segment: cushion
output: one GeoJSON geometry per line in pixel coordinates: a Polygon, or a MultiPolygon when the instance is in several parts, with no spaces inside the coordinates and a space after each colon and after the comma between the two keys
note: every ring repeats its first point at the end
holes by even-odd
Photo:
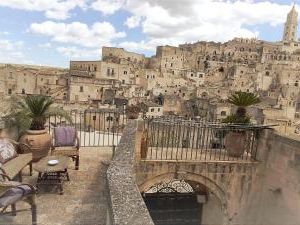
{"type": "Polygon", "coordinates": [[[15,187],[10,188],[3,193],[0,197],[0,208],[8,206],[18,201],[24,197],[35,193],[35,190],[32,190],[29,185],[24,184],[23,185],[19,185],[15,187]]]}
{"type": "Polygon", "coordinates": [[[18,155],[13,144],[8,141],[10,140],[6,139],[0,139],[0,164],[3,164],[10,160],[14,158],[18,155]]]}
{"type": "Polygon", "coordinates": [[[73,127],[55,127],[54,130],[55,146],[73,146],[75,145],[76,137],[76,129],[73,127]]]}

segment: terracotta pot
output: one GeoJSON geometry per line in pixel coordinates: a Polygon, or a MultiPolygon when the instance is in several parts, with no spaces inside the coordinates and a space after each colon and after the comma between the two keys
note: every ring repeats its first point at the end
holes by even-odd
{"type": "Polygon", "coordinates": [[[229,156],[236,157],[241,157],[243,154],[245,149],[246,139],[246,133],[244,132],[230,132],[226,134],[224,142],[225,148],[227,151],[229,156]]]}
{"type": "MultiPolygon", "coordinates": [[[[20,142],[29,145],[31,151],[33,155],[33,161],[37,161],[41,158],[47,156],[49,151],[51,147],[51,135],[46,131],[48,130],[27,130],[25,134],[20,138],[20,142]]],[[[28,152],[28,150],[26,149],[22,149],[23,151],[28,152]]]]}

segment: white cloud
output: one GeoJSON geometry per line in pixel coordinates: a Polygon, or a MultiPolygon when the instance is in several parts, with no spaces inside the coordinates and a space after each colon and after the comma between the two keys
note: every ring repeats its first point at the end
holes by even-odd
{"type": "Polygon", "coordinates": [[[79,59],[77,58],[84,59],[92,59],[94,60],[96,58],[100,60],[101,54],[101,49],[86,49],[80,48],[73,46],[69,47],[57,47],[56,49],[57,51],[70,59],[79,59]]]}
{"type": "Polygon", "coordinates": [[[125,26],[126,25],[130,28],[134,28],[139,26],[141,21],[141,17],[137,16],[131,16],[130,18],[129,16],[125,22],[125,26]]]}
{"type": "Polygon", "coordinates": [[[6,36],[10,34],[9,32],[5,31],[0,31],[0,35],[6,36]]]}
{"type": "Polygon", "coordinates": [[[86,9],[88,0],[1,0],[0,2],[0,6],[8,7],[16,9],[19,9],[31,11],[40,11],[45,12],[45,16],[49,18],[56,19],[66,19],[70,17],[70,11],[77,7],[79,7],[83,9],[86,9]]]}
{"type": "Polygon", "coordinates": [[[119,10],[125,3],[125,0],[97,0],[91,4],[92,8],[96,10],[101,11],[102,13],[107,15],[112,14],[119,10]]]}
{"type": "Polygon", "coordinates": [[[52,46],[52,44],[48,42],[47,43],[39,44],[38,47],[44,49],[50,49],[52,46]]]}
{"type": "Polygon", "coordinates": [[[74,22],[69,24],[65,23],[58,23],[51,21],[47,21],[42,23],[34,23],[30,25],[29,31],[35,34],[39,34],[47,36],[53,39],[52,41],[63,43],[74,44],[86,47],[99,47],[105,45],[112,45],[112,41],[116,39],[125,37],[127,35],[123,32],[117,32],[111,24],[107,22],[97,22],[90,26],[83,23],[78,22],[74,22]]]}
{"type": "Polygon", "coordinates": [[[23,42],[19,41],[17,42],[13,42],[9,40],[5,39],[0,39],[0,62],[3,63],[32,63],[32,60],[30,60],[25,56],[23,46],[23,42]]]}
{"type": "Polygon", "coordinates": [[[223,0],[216,1],[208,0],[146,0],[142,1],[138,0],[118,1],[123,6],[119,6],[114,12],[121,9],[133,14],[127,18],[125,24],[130,28],[134,28],[140,26],[147,39],[142,42],[124,42],[119,44],[122,46],[128,46],[131,48],[140,48],[147,49],[155,43],[159,45],[168,44],[176,45],[187,42],[193,42],[199,40],[226,41],[236,37],[255,37],[259,36],[258,31],[248,27],[268,24],[272,26],[283,25],[287,14],[291,7],[290,5],[282,5],[265,1],[245,0],[247,1],[223,0]]]}

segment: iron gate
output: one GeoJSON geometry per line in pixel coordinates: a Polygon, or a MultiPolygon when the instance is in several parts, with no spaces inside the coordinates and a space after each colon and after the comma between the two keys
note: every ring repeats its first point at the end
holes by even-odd
{"type": "Polygon", "coordinates": [[[144,199],[150,214],[155,224],[156,225],[200,225],[201,223],[202,208],[202,204],[197,202],[197,195],[194,193],[148,193],[150,194],[145,194],[144,199]]]}
{"type": "Polygon", "coordinates": [[[155,225],[201,225],[202,208],[202,204],[198,202],[198,197],[199,193],[196,193],[191,185],[183,180],[171,180],[169,181],[163,181],[152,186],[147,192],[143,193],[144,200],[155,225]]]}

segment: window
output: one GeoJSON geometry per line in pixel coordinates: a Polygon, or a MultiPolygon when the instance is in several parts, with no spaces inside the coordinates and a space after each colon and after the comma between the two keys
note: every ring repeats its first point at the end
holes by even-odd
{"type": "Polygon", "coordinates": [[[56,85],[60,84],[59,83],[59,80],[56,80],[56,85]]]}
{"type": "Polygon", "coordinates": [[[221,116],[226,116],[226,111],[221,111],[221,116]]]}
{"type": "Polygon", "coordinates": [[[111,69],[111,75],[114,76],[115,75],[114,70],[115,69],[111,69]]]}
{"type": "Polygon", "coordinates": [[[94,71],[97,71],[97,66],[94,66],[94,71]]]}
{"type": "Polygon", "coordinates": [[[106,116],[106,121],[113,121],[113,117],[112,116],[108,116],[107,118],[106,116]]]}
{"type": "Polygon", "coordinates": [[[124,71],[124,75],[127,75],[127,71],[124,71]]]}
{"type": "Polygon", "coordinates": [[[125,80],[122,80],[122,84],[125,84],[125,80]]]}
{"type": "Polygon", "coordinates": [[[158,108],[158,112],[160,112],[160,108],[158,108]]]}
{"type": "Polygon", "coordinates": [[[21,93],[24,94],[25,94],[25,88],[24,90],[23,88],[21,93]]]}
{"type": "Polygon", "coordinates": [[[96,116],[94,116],[92,117],[94,121],[96,120],[96,116]]]}
{"type": "Polygon", "coordinates": [[[12,93],[12,89],[8,89],[8,94],[11,95],[12,93]]]}
{"type": "Polygon", "coordinates": [[[170,66],[173,67],[173,63],[172,62],[170,66]]]}
{"type": "Polygon", "coordinates": [[[154,112],[154,108],[150,108],[152,109],[149,111],[154,112]]]}
{"type": "Polygon", "coordinates": [[[83,92],[83,86],[80,86],[80,92],[83,92]]]}
{"type": "Polygon", "coordinates": [[[107,76],[110,76],[110,68],[108,68],[107,71],[107,76]]]}

